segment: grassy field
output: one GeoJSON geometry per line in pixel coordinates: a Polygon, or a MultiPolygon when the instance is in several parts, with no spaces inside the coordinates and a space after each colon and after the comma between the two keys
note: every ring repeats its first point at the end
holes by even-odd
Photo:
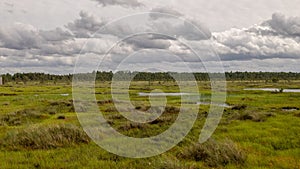
{"type": "MultiPolygon", "coordinates": [[[[98,146],[83,132],[74,109],[72,98],[72,88],[70,84],[14,84],[8,84],[0,87],[0,168],[105,168],[147,168],[176,169],[185,168],[189,169],[204,168],[247,168],[251,169],[260,168],[300,168],[300,102],[300,93],[288,93],[257,91],[244,91],[243,88],[260,88],[265,87],[288,88],[300,88],[300,81],[280,82],[275,83],[257,82],[227,82],[227,103],[230,107],[225,108],[222,120],[212,137],[204,144],[197,143],[199,135],[206,118],[210,105],[200,105],[198,118],[193,128],[185,139],[172,149],[159,156],[143,159],[133,159],[121,157],[107,152],[98,146]]],[[[131,122],[127,120],[118,113],[111,98],[109,82],[97,82],[95,90],[99,108],[103,113],[108,122],[118,131],[126,135],[139,138],[153,136],[167,130],[176,119],[179,111],[180,97],[174,96],[167,97],[168,105],[163,115],[151,123],[143,124],[131,122]]],[[[152,82],[149,86],[149,82],[131,82],[130,96],[134,105],[140,110],[147,110],[149,105],[149,98],[138,96],[137,92],[150,92],[154,89],[160,89],[166,92],[178,92],[178,86],[172,82],[152,82]]],[[[199,90],[201,94],[202,101],[210,101],[210,84],[206,82],[199,82],[199,90]]]]}

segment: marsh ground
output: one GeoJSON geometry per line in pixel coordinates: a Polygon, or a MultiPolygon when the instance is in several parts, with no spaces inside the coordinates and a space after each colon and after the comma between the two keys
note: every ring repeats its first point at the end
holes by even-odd
{"type": "MultiPolygon", "coordinates": [[[[132,159],[120,157],[105,151],[92,142],[85,134],[79,124],[72,101],[72,87],[67,84],[8,84],[0,87],[0,168],[212,168],[296,168],[300,168],[300,106],[299,102],[300,93],[287,93],[260,91],[244,91],[243,88],[259,88],[263,87],[278,88],[300,88],[300,81],[282,81],[274,83],[243,81],[245,82],[227,82],[227,98],[226,103],[232,107],[225,108],[221,122],[210,140],[202,145],[197,144],[198,138],[209,109],[209,105],[202,105],[199,109],[198,119],[193,128],[185,139],[172,149],[161,155],[145,159],[132,159]]],[[[148,124],[130,123],[117,112],[111,98],[109,82],[97,82],[95,90],[99,108],[103,113],[105,117],[114,128],[123,134],[134,137],[147,137],[156,135],[166,130],[176,119],[180,104],[180,96],[168,96],[168,108],[160,118],[148,124]]],[[[172,82],[152,82],[149,86],[149,82],[132,82],[130,88],[131,98],[137,109],[142,110],[147,110],[149,103],[148,98],[139,96],[137,92],[149,92],[155,89],[160,89],[166,92],[179,92],[178,86],[172,82]]],[[[199,82],[199,88],[203,101],[210,101],[210,84],[206,82],[199,82]]]]}

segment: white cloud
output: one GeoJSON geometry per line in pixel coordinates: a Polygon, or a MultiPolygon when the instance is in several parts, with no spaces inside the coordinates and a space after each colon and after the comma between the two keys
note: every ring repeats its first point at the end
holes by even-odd
{"type": "Polygon", "coordinates": [[[257,59],[280,58],[295,58],[300,59],[300,39],[297,33],[297,22],[297,18],[287,18],[281,14],[280,17],[282,19],[278,19],[278,14],[274,14],[272,20],[267,21],[260,25],[256,25],[250,28],[239,29],[233,28],[227,31],[217,33],[213,33],[214,44],[213,44],[216,49],[221,56],[223,60],[246,60],[257,59]]]}

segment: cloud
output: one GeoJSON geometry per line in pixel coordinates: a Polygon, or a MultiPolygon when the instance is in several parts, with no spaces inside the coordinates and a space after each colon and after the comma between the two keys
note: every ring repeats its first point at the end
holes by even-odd
{"type": "Polygon", "coordinates": [[[273,30],[282,35],[289,36],[300,36],[300,17],[287,17],[284,15],[280,13],[275,13],[272,15],[272,19],[265,22],[262,24],[271,27],[273,30]]]}
{"type": "Polygon", "coordinates": [[[38,48],[39,45],[42,40],[37,29],[30,25],[27,25],[19,23],[12,26],[13,27],[0,28],[0,46],[2,47],[14,49],[25,49],[38,48]]]}
{"type": "Polygon", "coordinates": [[[151,35],[153,34],[145,34],[147,35],[143,35],[135,36],[131,37],[125,40],[128,44],[132,44],[137,49],[141,48],[145,49],[149,48],[147,49],[167,49],[171,46],[171,42],[170,44],[169,40],[161,39],[155,39],[159,37],[155,36],[151,35]]]}
{"type": "Polygon", "coordinates": [[[222,60],[238,60],[269,59],[273,58],[292,59],[300,59],[300,41],[299,34],[298,30],[299,18],[295,17],[287,18],[284,15],[274,14],[273,15],[272,19],[265,22],[259,25],[255,25],[249,28],[238,29],[234,28],[227,31],[217,33],[213,33],[213,45],[217,51],[220,55],[222,60]]]}
{"type": "Polygon", "coordinates": [[[152,24],[152,28],[158,32],[160,32],[169,36],[170,37],[174,37],[175,39],[180,37],[185,39],[188,40],[196,41],[209,39],[211,37],[211,33],[209,29],[201,22],[198,20],[193,18],[183,17],[184,15],[176,10],[169,7],[156,7],[158,8],[154,8],[150,11],[149,18],[150,16],[150,21],[152,24]]]}
{"type": "Polygon", "coordinates": [[[55,30],[48,30],[46,31],[42,30],[39,32],[41,37],[45,40],[47,41],[51,41],[53,42],[66,40],[73,39],[73,38],[72,34],[68,31],[64,31],[64,30],[60,28],[56,28],[55,30]]]}
{"type": "Polygon", "coordinates": [[[183,14],[169,7],[156,7],[158,8],[154,8],[149,12],[151,12],[150,14],[150,18],[154,20],[156,20],[160,18],[172,17],[176,16],[179,17],[183,16],[183,14]],[[172,16],[167,16],[170,15],[172,16]],[[169,15],[166,15],[167,14],[169,15]]]}
{"type": "Polygon", "coordinates": [[[159,21],[154,23],[153,25],[153,29],[157,32],[159,32],[166,35],[170,37],[179,38],[183,38],[187,40],[196,41],[209,39],[211,37],[211,33],[207,27],[203,24],[197,21],[193,20],[189,20],[171,21],[173,20],[168,21],[162,20],[164,21],[159,21]]]}
{"type": "Polygon", "coordinates": [[[106,24],[104,21],[100,21],[96,19],[92,16],[85,12],[81,11],[80,14],[80,18],[66,25],[66,28],[70,30],[74,35],[75,37],[80,38],[88,38],[92,36],[95,33],[102,27],[106,24]]]}
{"type": "Polygon", "coordinates": [[[132,8],[144,6],[142,3],[136,0],[92,0],[98,2],[100,5],[105,6],[116,5],[126,7],[134,7],[132,8]]]}
{"type": "Polygon", "coordinates": [[[14,7],[14,4],[13,3],[5,2],[4,3],[7,7],[12,8],[14,7]]]}
{"type": "MultiPolygon", "coordinates": [[[[193,70],[197,70],[197,66],[201,61],[189,48],[179,41],[186,42],[201,55],[201,60],[216,66],[213,52],[211,46],[216,50],[225,66],[226,70],[241,70],[244,66],[245,70],[253,69],[261,70],[263,66],[278,70],[271,66],[272,63],[277,66],[291,62],[294,67],[290,69],[296,70],[296,62],[300,62],[300,48],[299,17],[287,17],[281,14],[273,14],[272,18],[258,25],[254,25],[248,28],[233,28],[226,31],[211,33],[207,27],[196,19],[182,19],[181,14],[173,9],[160,7],[152,9],[152,11],[161,12],[179,16],[179,19],[175,17],[163,17],[169,15],[154,15],[138,16],[130,20],[125,19],[120,22],[107,24],[107,21],[95,17],[85,12],[81,12],[78,19],[68,23],[65,27],[48,30],[41,30],[33,26],[24,24],[18,23],[9,27],[0,27],[0,63],[1,69],[6,68],[12,69],[17,67],[27,69],[31,67],[48,70],[52,67],[59,67],[64,71],[63,66],[70,67],[74,64],[77,56],[87,56],[90,54],[94,56],[103,56],[115,45],[108,58],[106,58],[104,67],[108,69],[119,61],[129,55],[136,53],[128,62],[128,68],[132,68],[134,64],[139,65],[141,69],[147,67],[148,64],[159,67],[169,66],[168,68],[176,70],[176,65],[184,65],[186,62],[192,66],[193,70]]],[[[98,61],[98,57],[93,60],[87,57],[86,62],[94,63],[98,61]]],[[[288,66],[283,66],[284,70],[288,70],[288,66]]]]}

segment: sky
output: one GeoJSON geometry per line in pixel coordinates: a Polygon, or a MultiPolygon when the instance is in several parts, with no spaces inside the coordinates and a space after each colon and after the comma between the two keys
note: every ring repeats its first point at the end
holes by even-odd
{"type": "Polygon", "coordinates": [[[248,0],[233,1],[229,0],[188,0],[184,1],[176,0],[153,1],[139,0],[79,0],[75,1],[67,0],[0,0],[0,74],[6,73],[29,72],[40,72],[60,74],[66,74],[76,72],[87,72],[95,70],[115,71],[119,70],[142,71],[177,71],[181,72],[194,71],[209,72],[232,71],[253,71],[300,72],[300,0],[260,0],[255,2],[248,0]]]}

